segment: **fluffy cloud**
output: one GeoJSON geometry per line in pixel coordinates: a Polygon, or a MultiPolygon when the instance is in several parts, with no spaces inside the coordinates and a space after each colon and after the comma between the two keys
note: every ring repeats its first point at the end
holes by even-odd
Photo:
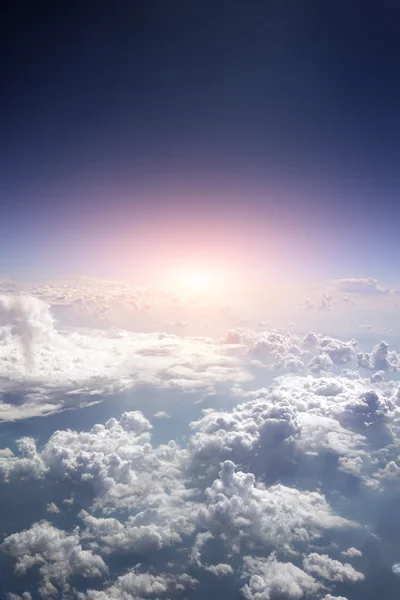
{"type": "Polygon", "coordinates": [[[374,468],[372,453],[393,440],[390,423],[397,422],[397,388],[383,383],[375,383],[375,389],[370,381],[360,378],[286,376],[275,380],[271,390],[264,389],[243,394],[247,401],[229,411],[205,410],[202,418],[191,424],[194,431],[188,445],[193,469],[213,474],[221,461],[230,460],[271,481],[277,477],[281,477],[300,461],[304,464],[309,454],[327,452],[338,455],[338,468],[349,471],[356,468],[359,472],[374,468]],[[368,443],[372,445],[367,452],[368,443]]]}
{"type": "Polygon", "coordinates": [[[371,353],[360,353],[357,355],[358,365],[361,368],[379,371],[393,370],[396,371],[400,369],[400,356],[394,351],[389,351],[389,345],[384,341],[382,341],[374,347],[371,353]]]}
{"type": "MultiPolygon", "coordinates": [[[[179,531],[183,533],[182,522],[175,524],[170,520],[165,519],[161,525],[156,524],[160,519],[157,509],[146,509],[137,515],[129,518],[122,524],[117,518],[97,518],[82,510],[80,514],[85,526],[81,539],[90,540],[92,547],[100,548],[103,553],[108,554],[112,552],[129,552],[133,551],[143,553],[153,552],[167,546],[180,543],[182,539],[179,531]]],[[[191,531],[190,525],[186,525],[187,533],[191,531]]]]}
{"type": "Polygon", "coordinates": [[[153,575],[149,573],[141,573],[136,570],[132,570],[117,579],[115,583],[103,591],[88,590],[86,594],[79,594],[79,600],[131,600],[154,599],[180,597],[187,589],[196,585],[196,580],[187,575],[180,575],[176,576],[165,574],[153,575]]]}
{"type": "Polygon", "coordinates": [[[347,551],[343,551],[342,550],[341,555],[347,558],[357,558],[362,556],[362,552],[356,548],[355,547],[351,547],[346,550],[347,551]]]}
{"type": "Polygon", "coordinates": [[[206,566],[205,569],[206,570],[211,573],[218,577],[222,577],[226,576],[231,575],[233,574],[233,570],[231,566],[231,565],[224,563],[218,563],[220,564],[206,566]]]}
{"type": "Polygon", "coordinates": [[[309,542],[321,536],[323,530],[351,526],[350,522],[334,514],[323,496],[315,492],[308,492],[286,487],[279,484],[268,488],[257,482],[253,474],[236,471],[234,462],[224,461],[219,477],[205,492],[205,501],[198,511],[197,520],[198,525],[216,536],[222,536],[236,546],[242,542],[253,542],[272,548],[289,546],[293,543],[309,542]]]}
{"type": "Polygon", "coordinates": [[[42,463],[42,472],[46,472],[54,477],[67,478],[76,483],[82,482],[91,486],[96,496],[96,505],[105,511],[124,508],[140,513],[136,518],[137,527],[145,525],[147,520],[154,524],[157,510],[158,518],[170,521],[173,514],[177,515],[175,525],[179,528],[190,504],[187,500],[189,493],[185,486],[182,473],[186,454],[173,440],[167,444],[154,447],[149,443],[151,425],[139,411],[125,412],[119,420],[111,419],[103,425],[98,424],[88,432],[58,431],[53,434],[36,459],[42,463]]]}
{"type": "Polygon", "coordinates": [[[337,582],[346,582],[355,583],[364,579],[364,575],[360,572],[355,570],[349,563],[342,563],[339,561],[332,559],[327,555],[323,555],[316,553],[310,553],[303,561],[303,566],[306,571],[330,581],[337,582]]]}
{"type": "Polygon", "coordinates": [[[25,437],[20,439],[16,443],[19,451],[19,455],[15,456],[11,450],[5,449],[0,457],[0,480],[7,483],[11,479],[34,478],[39,478],[46,472],[46,466],[38,453],[36,447],[36,443],[34,439],[25,437]]]}
{"type": "MultiPolygon", "coordinates": [[[[261,546],[267,550],[300,551],[332,530],[353,530],[354,524],[333,512],[323,495],[316,491],[303,491],[280,484],[267,487],[250,472],[237,469],[229,459],[223,463],[219,476],[202,493],[202,467],[194,468],[193,457],[194,445],[182,450],[175,442],[153,447],[150,442],[151,424],[139,411],[133,411],[93,427],[89,432],[56,431],[39,452],[31,439],[20,446],[29,456],[17,456],[7,452],[3,453],[5,478],[11,486],[15,478],[31,477],[70,481],[73,490],[84,484],[91,488],[94,496],[92,508],[79,513],[81,528],[69,533],[57,529],[46,522],[35,524],[30,530],[10,535],[4,542],[3,549],[17,559],[17,570],[23,573],[22,565],[38,566],[42,581],[41,594],[45,597],[58,589],[68,589],[68,580],[72,575],[90,573],[74,563],[64,546],[79,547],[79,561],[97,564],[100,573],[106,570],[104,560],[112,553],[138,552],[149,557],[162,548],[180,548],[196,533],[191,552],[191,564],[203,568],[219,578],[234,573],[226,554],[261,546]],[[224,548],[209,554],[209,546],[218,543],[224,548]],[[32,539],[45,539],[41,551],[32,539]],[[199,486],[197,493],[189,487],[195,484],[199,486]],[[63,570],[64,579],[58,574],[64,562],[63,570]],[[93,510],[102,511],[105,515],[94,514],[93,510]],[[95,557],[101,557],[102,568],[95,557]]],[[[207,412],[202,426],[214,435],[216,426],[226,428],[226,434],[244,424],[245,436],[250,436],[248,457],[283,445],[276,455],[293,457],[292,443],[299,435],[298,413],[291,411],[288,401],[274,407],[273,398],[281,402],[283,397],[274,390],[270,396],[250,400],[239,407],[234,419],[227,413],[218,421],[218,411],[207,412]]],[[[252,573],[246,588],[249,599],[270,586],[278,593],[284,579],[287,583],[287,593],[294,597],[309,585],[317,586],[312,576],[291,563],[281,563],[275,559],[264,568],[263,574],[252,573]]],[[[332,404],[343,391],[343,383],[316,380],[312,387],[310,378],[307,385],[313,389],[313,398],[328,399],[332,404]]],[[[88,592],[84,597],[97,600],[131,593],[122,576],[105,590],[88,592]]],[[[248,469],[257,465],[248,461],[248,469]]]]}
{"type": "Polygon", "coordinates": [[[267,331],[257,332],[247,329],[237,329],[229,331],[221,341],[227,345],[232,346],[231,353],[234,354],[240,352],[252,359],[268,366],[270,370],[277,372],[281,371],[286,372],[300,371],[304,369],[304,365],[302,357],[306,355],[307,351],[301,347],[300,340],[297,336],[289,332],[267,331]]]}
{"type": "Polygon", "coordinates": [[[355,357],[357,345],[357,341],[353,339],[346,342],[337,339],[327,335],[317,334],[313,332],[309,332],[302,340],[305,347],[309,349],[314,349],[314,355],[312,355],[307,367],[312,373],[319,374],[322,372],[328,372],[332,371],[334,365],[340,366],[351,362],[355,357]]]}
{"type": "Polygon", "coordinates": [[[176,574],[181,571],[214,575],[214,585],[231,590],[232,585],[242,586],[247,599],[301,598],[308,594],[324,600],[336,600],[334,584],[360,582],[364,575],[349,564],[337,561],[322,552],[335,552],[364,568],[369,558],[353,546],[362,547],[368,529],[353,522],[358,516],[351,507],[356,494],[362,524],[367,523],[373,506],[377,512],[400,482],[397,439],[400,431],[400,398],[398,383],[366,379],[353,369],[357,344],[310,332],[302,338],[289,333],[233,330],[222,340],[186,338],[161,334],[133,334],[122,331],[57,331],[41,310],[29,312],[30,367],[24,347],[24,306],[5,310],[0,366],[11,369],[4,357],[11,347],[22,364],[10,361],[17,375],[9,380],[22,386],[21,369],[36,379],[36,393],[54,408],[62,390],[67,399],[86,385],[88,394],[95,389],[87,373],[104,371],[96,389],[103,393],[115,378],[116,390],[134,385],[137,377],[154,385],[198,390],[201,396],[219,382],[233,382],[232,394],[222,410],[207,407],[191,424],[191,432],[182,443],[153,443],[159,433],[175,427],[173,410],[156,410],[154,425],[138,410],[129,411],[85,431],[58,429],[44,444],[26,436],[17,441],[17,448],[0,450],[0,483],[10,492],[22,480],[43,490],[43,516],[55,522],[42,521],[6,537],[1,548],[16,561],[16,571],[21,574],[33,567],[40,575],[43,598],[62,590],[65,595],[72,595],[76,577],[101,577],[80,599],[90,600],[186,597],[194,580],[176,574]],[[278,376],[268,388],[250,386],[250,370],[262,373],[276,367],[296,374],[278,376]],[[143,564],[128,572],[114,572],[114,568],[138,553],[143,564]],[[66,496],[50,495],[56,481],[66,496]],[[238,583],[244,553],[244,582],[238,583]],[[78,364],[71,368],[74,352],[78,364]]]}
{"type": "Polygon", "coordinates": [[[351,361],[354,356],[357,344],[357,340],[352,340],[348,342],[343,342],[339,340],[333,338],[326,336],[320,340],[319,345],[320,351],[329,356],[334,363],[339,365],[347,363],[351,361]]]}
{"type": "Polygon", "coordinates": [[[32,597],[30,593],[28,592],[23,592],[21,595],[12,593],[8,594],[7,600],[32,600],[32,597]]]}
{"type": "MultiPolygon", "coordinates": [[[[181,543],[183,537],[193,532],[195,512],[190,498],[191,490],[186,488],[184,477],[184,452],[173,442],[153,448],[150,443],[151,425],[139,411],[125,412],[119,420],[111,419],[104,425],[97,425],[87,432],[56,431],[39,453],[32,443],[29,458],[7,454],[2,457],[4,476],[11,486],[15,478],[30,477],[69,481],[73,489],[79,489],[82,485],[89,486],[94,497],[93,507],[106,513],[118,511],[120,518],[94,516],[84,509],[79,513],[82,527],[70,533],[57,529],[45,521],[33,525],[30,530],[10,535],[4,541],[2,549],[17,560],[16,572],[23,574],[30,566],[38,566],[42,581],[40,591],[43,598],[52,595],[57,589],[68,590],[68,579],[73,575],[93,577],[105,573],[107,568],[100,554],[105,557],[112,553],[137,552],[150,554],[159,549],[181,543]],[[130,515],[124,521],[123,512],[130,515]],[[89,550],[82,550],[83,543],[89,550]]],[[[120,578],[107,592],[89,592],[87,598],[106,598],[119,593],[128,592],[127,579],[120,578]]],[[[172,589],[174,582],[168,580],[166,593],[172,589]]],[[[49,503],[48,510],[54,514],[55,503],[49,503]]],[[[133,585],[132,594],[136,600],[136,591],[133,585]]],[[[136,573],[130,577],[136,582],[136,573]]],[[[222,576],[222,566],[217,569],[222,576]]]]}
{"type": "Polygon", "coordinates": [[[400,576],[400,563],[397,563],[392,566],[392,572],[396,575],[400,576]]]}
{"type": "MultiPolygon", "coordinates": [[[[88,432],[58,431],[53,434],[40,453],[32,444],[30,457],[7,456],[0,459],[4,480],[11,482],[16,478],[27,477],[42,478],[46,476],[70,481],[73,486],[85,485],[90,487],[94,496],[94,507],[106,513],[124,510],[131,513],[125,522],[112,517],[96,517],[83,510],[80,515],[85,527],[81,538],[93,548],[101,549],[102,553],[137,551],[147,552],[180,543],[183,536],[190,534],[194,529],[193,516],[193,504],[190,500],[191,490],[185,486],[184,471],[186,453],[173,442],[153,448],[149,442],[151,425],[138,410],[122,414],[119,421],[111,419],[104,425],[97,425],[88,432]]],[[[54,512],[55,505],[50,503],[48,510],[54,512]]]]}
{"type": "Polygon", "coordinates": [[[297,417],[297,410],[288,402],[272,395],[237,405],[231,412],[208,411],[201,420],[190,424],[195,432],[188,444],[195,469],[211,469],[225,459],[230,459],[238,463],[246,465],[257,471],[263,469],[265,474],[269,469],[274,470],[277,465],[282,469],[286,463],[292,462],[296,451],[295,440],[301,430],[297,417]]]}
{"type": "Polygon", "coordinates": [[[317,592],[320,586],[313,577],[302,570],[290,562],[279,562],[276,558],[273,553],[269,558],[260,558],[244,557],[244,569],[246,574],[250,576],[249,582],[243,587],[242,591],[246,600],[270,600],[283,597],[292,600],[300,600],[304,596],[317,592]]]}
{"type": "Polygon", "coordinates": [[[78,529],[69,534],[54,527],[47,520],[33,525],[30,529],[6,537],[2,544],[2,550],[16,559],[15,571],[17,575],[24,575],[27,570],[38,566],[41,579],[40,592],[43,598],[52,597],[59,589],[67,591],[68,587],[68,579],[73,575],[80,575],[84,577],[99,577],[107,573],[107,567],[102,558],[89,550],[84,550],[80,543],[78,529]]]}
{"type": "Polygon", "coordinates": [[[59,514],[60,512],[60,510],[54,502],[50,502],[52,503],[48,503],[46,508],[47,512],[55,514],[59,514]]]}

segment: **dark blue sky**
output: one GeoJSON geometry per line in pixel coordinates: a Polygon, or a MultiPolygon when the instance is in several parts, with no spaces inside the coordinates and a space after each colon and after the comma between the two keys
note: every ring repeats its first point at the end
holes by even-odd
{"type": "MultiPolygon", "coordinates": [[[[172,236],[175,213],[188,222],[217,223],[236,234],[243,217],[258,231],[261,222],[270,223],[288,239],[308,239],[303,261],[321,263],[316,271],[338,274],[344,260],[351,270],[347,275],[392,277],[397,241],[400,141],[400,39],[398,33],[400,5],[393,1],[269,1],[203,0],[199,2],[152,0],[143,1],[6,2],[1,10],[1,156],[0,191],[2,266],[8,276],[23,269],[50,271],[93,267],[95,252],[89,259],[88,246],[103,245],[109,227],[113,237],[129,223],[132,236],[144,231],[149,238],[167,223],[172,236]]],[[[208,242],[203,228],[199,235],[208,242]]]]}

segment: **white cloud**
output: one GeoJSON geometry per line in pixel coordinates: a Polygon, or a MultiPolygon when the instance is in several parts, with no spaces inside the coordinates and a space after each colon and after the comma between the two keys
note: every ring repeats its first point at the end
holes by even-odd
{"type": "Polygon", "coordinates": [[[357,558],[362,556],[362,552],[356,548],[355,547],[351,547],[346,550],[347,551],[343,551],[342,550],[341,555],[347,558],[357,558]]]}
{"type": "Polygon", "coordinates": [[[24,296],[0,296],[0,339],[4,342],[13,337],[20,343],[25,355],[30,363],[35,345],[41,342],[48,342],[50,337],[54,330],[54,322],[47,305],[36,298],[24,296]]]}
{"type": "Polygon", "coordinates": [[[327,555],[323,555],[316,553],[312,553],[303,559],[303,566],[306,571],[330,581],[337,582],[347,582],[354,583],[365,579],[364,575],[360,572],[355,570],[349,563],[342,563],[339,561],[332,559],[327,555]]]}
{"type": "Polygon", "coordinates": [[[239,405],[230,412],[209,411],[198,421],[191,424],[195,432],[189,442],[189,447],[194,468],[211,469],[222,461],[229,458],[235,462],[252,465],[253,470],[257,462],[263,459],[265,470],[274,465],[277,460],[280,464],[286,461],[291,462],[295,451],[295,439],[300,431],[300,426],[297,420],[297,410],[289,402],[271,394],[239,405]]]}
{"type": "Polygon", "coordinates": [[[16,559],[15,573],[22,576],[28,570],[34,567],[38,567],[41,579],[40,592],[43,598],[51,597],[59,590],[67,590],[69,577],[73,575],[80,575],[84,577],[99,577],[107,573],[107,567],[102,558],[90,550],[84,550],[80,543],[78,529],[69,534],[54,527],[46,521],[41,521],[40,523],[36,523],[29,529],[6,537],[2,544],[1,549],[16,559]]]}
{"type": "MultiPolygon", "coordinates": [[[[80,514],[86,529],[82,532],[82,539],[91,541],[91,547],[101,549],[102,553],[108,554],[116,551],[121,552],[128,552],[133,551],[143,553],[153,552],[164,547],[180,543],[182,540],[179,530],[182,534],[182,523],[173,524],[172,520],[165,519],[161,526],[156,523],[161,519],[156,509],[145,509],[134,516],[130,516],[123,524],[117,518],[97,518],[82,510],[80,514]]],[[[187,534],[191,528],[187,524],[187,534]]]]}
{"type": "Polygon", "coordinates": [[[384,341],[382,341],[374,347],[371,353],[362,353],[357,354],[358,366],[361,368],[380,371],[385,371],[389,369],[396,371],[400,369],[400,356],[394,351],[389,351],[389,345],[384,341]]]}
{"type": "Polygon", "coordinates": [[[302,358],[307,354],[307,350],[301,347],[301,339],[289,332],[278,332],[277,330],[256,332],[249,329],[236,329],[229,331],[221,341],[232,348],[227,348],[232,355],[238,354],[259,362],[266,366],[273,372],[287,372],[300,371],[305,368],[302,358]]]}
{"type": "Polygon", "coordinates": [[[0,457],[0,480],[7,482],[11,479],[34,478],[41,478],[47,469],[36,449],[36,443],[34,439],[25,437],[19,439],[16,443],[20,454],[16,456],[7,448],[0,457]]]}
{"type": "Polygon", "coordinates": [[[218,563],[220,564],[205,566],[205,570],[213,574],[218,577],[222,577],[226,576],[231,575],[233,574],[233,570],[231,566],[231,565],[224,563],[218,563]]]}
{"type": "Polygon", "coordinates": [[[46,508],[47,512],[51,513],[56,514],[60,513],[60,510],[54,502],[49,502],[51,503],[48,503],[46,508]]]}
{"type": "MultiPolygon", "coordinates": [[[[328,591],[317,581],[318,577],[334,582],[359,582],[364,575],[351,566],[315,552],[318,543],[334,531],[335,539],[346,539],[345,545],[335,547],[343,556],[353,560],[362,554],[350,544],[359,545],[362,528],[340,514],[340,503],[330,506],[335,483],[357,478],[361,506],[368,512],[368,500],[378,501],[367,493],[380,491],[400,481],[395,442],[400,426],[398,383],[365,380],[358,372],[345,369],[338,374],[280,376],[268,388],[250,389],[239,381],[230,399],[240,404],[224,410],[207,409],[191,424],[192,432],[182,448],[174,441],[156,446],[152,442],[152,424],[140,411],[129,411],[85,431],[57,430],[44,445],[36,446],[34,439],[26,437],[18,441],[18,451],[0,450],[1,484],[10,486],[22,479],[39,479],[44,488],[49,482],[63,481],[67,503],[72,502],[56,520],[79,509],[79,530],[60,531],[46,522],[36,523],[28,530],[7,536],[3,548],[15,559],[20,572],[31,567],[39,569],[43,597],[59,589],[67,593],[70,577],[87,572],[73,561],[77,552],[81,566],[85,562],[104,576],[111,553],[141,552],[151,561],[168,551],[176,562],[178,552],[184,568],[203,569],[221,579],[237,570],[242,553],[277,552],[271,557],[247,567],[246,597],[252,600],[277,597],[300,598],[313,590],[320,596],[328,591]],[[65,550],[38,550],[31,538],[55,539],[55,545],[81,548],[71,555],[65,550]],[[87,503],[83,505],[78,493],[83,489],[88,491],[87,503]],[[292,473],[305,473],[301,488],[292,473]],[[297,563],[305,555],[303,571],[297,563]],[[330,465],[327,472],[324,461],[328,456],[330,465]]],[[[258,360],[261,364],[285,362],[288,356],[299,358],[303,365],[313,357],[325,357],[341,366],[354,357],[355,343],[311,333],[302,340],[291,334],[238,332],[240,343],[214,342],[210,340],[190,340],[191,349],[197,348],[200,354],[213,347],[214,356],[226,358],[229,364],[243,365],[258,360]]],[[[82,595],[83,599],[96,600],[156,597],[151,584],[148,592],[136,590],[137,577],[151,576],[136,570],[125,580],[124,575],[82,595]]],[[[177,370],[208,371],[209,353],[200,366],[195,352],[193,365],[184,339],[168,335],[160,358],[171,357],[171,344],[178,347],[186,363],[177,370]]],[[[63,499],[46,497],[42,509],[55,514],[63,499]]],[[[158,595],[168,597],[177,581],[172,575],[150,575],[171,581],[158,595]]],[[[48,339],[54,338],[82,335],[50,331],[48,339]]],[[[160,345],[149,350],[148,337],[142,353],[160,353],[160,345]]],[[[165,411],[156,411],[155,418],[165,418],[165,411]]],[[[44,337],[40,331],[37,338],[41,349],[44,337]]],[[[127,332],[118,332],[122,339],[131,339],[127,332]]],[[[208,373],[198,389],[203,395],[203,385],[208,373]]]]}
{"type": "Polygon", "coordinates": [[[8,594],[7,599],[8,600],[32,600],[32,597],[30,593],[28,592],[23,592],[21,595],[12,593],[8,594]]]}
{"type": "Polygon", "coordinates": [[[260,558],[244,557],[244,566],[245,574],[250,576],[249,583],[245,585],[242,591],[246,600],[272,600],[283,597],[292,600],[300,600],[304,596],[313,594],[319,590],[320,586],[312,576],[306,573],[290,562],[279,562],[276,558],[273,553],[269,558],[260,558]]]}
{"type": "Polygon", "coordinates": [[[347,363],[351,361],[355,354],[355,349],[357,345],[357,341],[353,340],[346,342],[332,338],[328,336],[324,336],[319,342],[319,346],[323,353],[328,355],[334,363],[339,365],[347,363]]]}
{"type": "Polygon", "coordinates": [[[392,566],[392,572],[396,575],[400,576],[400,563],[397,563],[392,566]]]}
{"type": "Polygon", "coordinates": [[[375,278],[345,278],[343,279],[339,279],[332,282],[334,285],[337,291],[344,293],[355,294],[370,295],[389,294],[390,290],[381,285],[375,278]]]}
{"type": "Polygon", "coordinates": [[[188,575],[181,575],[175,576],[163,573],[164,574],[155,575],[148,573],[141,573],[136,570],[133,570],[121,576],[109,587],[102,591],[89,590],[84,594],[78,596],[80,600],[132,600],[153,599],[177,597],[185,593],[186,590],[196,585],[197,581],[188,575]]]}
{"type": "Polygon", "coordinates": [[[205,501],[198,511],[197,520],[198,525],[215,535],[222,535],[236,546],[242,542],[253,542],[273,548],[287,546],[299,542],[308,542],[319,537],[325,529],[349,527],[352,523],[334,514],[323,496],[316,492],[301,491],[278,484],[267,488],[262,484],[257,482],[253,474],[236,471],[235,465],[230,461],[224,461],[219,477],[205,493],[205,501]]]}
{"type": "MultiPolygon", "coordinates": [[[[127,510],[131,514],[124,523],[115,518],[94,517],[85,511],[80,514],[85,528],[81,536],[92,548],[101,549],[103,553],[135,551],[145,552],[180,543],[183,537],[194,530],[194,509],[190,497],[192,493],[186,486],[184,471],[187,454],[174,441],[153,448],[150,443],[151,424],[139,411],[125,412],[119,420],[111,419],[104,425],[95,425],[89,432],[57,431],[51,437],[39,453],[32,444],[30,458],[13,456],[0,459],[4,480],[11,481],[16,478],[27,477],[42,478],[46,476],[57,479],[70,480],[72,485],[86,484],[91,486],[95,497],[94,506],[107,514],[119,510],[127,510]]],[[[53,513],[55,505],[51,503],[47,508],[53,513]]]]}
{"type": "Polygon", "coordinates": [[[187,338],[159,333],[147,333],[137,334],[122,330],[56,330],[48,305],[34,297],[19,296],[15,297],[2,297],[0,304],[0,375],[3,384],[0,396],[0,420],[25,418],[95,401],[101,397],[131,388],[140,383],[166,388],[171,387],[188,391],[204,389],[217,383],[251,380],[251,376],[243,362],[236,357],[227,355],[222,346],[208,338],[187,338]]]}
{"type": "Polygon", "coordinates": [[[157,411],[153,416],[154,418],[159,419],[167,419],[171,416],[165,411],[157,411]]]}
{"type": "Polygon", "coordinates": [[[237,392],[246,402],[239,404],[230,411],[206,410],[201,419],[191,424],[194,432],[188,443],[192,467],[196,472],[200,469],[205,473],[215,473],[221,461],[230,460],[263,477],[280,477],[309,453],[331,452],[338,456],[340,469],[371,473],[374,469],[373,452],[379,450],[379,444],[389,444],[393,437],[390,424],[397,414],[397,388],[392,385],[378,382],[373,384],[368,380],[359,377],[355,379],[341,376],[317,378],[291,375],[277,378],[269,390],[263,389],[251,392],[237,392]],[[372,446],[368,447],[370,434],[374,432],[375,437],[371,437],[372,446]],[[375,423],[374,431],[369,428],[371,423],[375,423]]]}

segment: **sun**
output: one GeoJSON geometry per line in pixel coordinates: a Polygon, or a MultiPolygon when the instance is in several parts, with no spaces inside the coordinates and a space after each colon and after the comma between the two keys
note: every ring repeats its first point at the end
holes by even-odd
{"type": "Polygon", "coordinates": [[[211,287],[212,279],[209,273],[198,271],[200,272],[192,272],[187,274],[185,278],[187,287],[192,291],[198,293],[207,291],[211,287]]]}
{"type": "Polygon", "coordinates": [[[176,294],[186,296],[207,296],[216,292],[220,284],[221,274],[211,265],[202,266],[186,264],[184,265],[179,265],[169,271],[165,280],[167,283],[167,288],[173,289],[176,294]]]}

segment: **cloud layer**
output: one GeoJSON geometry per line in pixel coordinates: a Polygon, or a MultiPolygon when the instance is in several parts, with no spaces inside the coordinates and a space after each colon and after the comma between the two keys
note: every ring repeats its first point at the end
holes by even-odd
{"type": "Polygon", "coordinates": [[[398,439],[400,428],[400,394],[398,381],[389,379],[397,370],[398,354],[383,341],[362,352],[356,342],[314,332],[299,335],[279,330],[264,331],[236,328],[217,338],[182,337],[163,333],[137,333],[121,330],[72,330],[57,328],[48,306],[38,298],[4,296],[0,304],[2,396],[1,414],[4,421],[75,407],[77,417],[73,429],[62,426],[41,441],[26,435],[0,450],[0,490],[6,502],[24,495],[33,505],[21,518],[21,528],[5,520],[1,547],[4,570],[11,600],[61,597],[82,600],[129,600],[204,597],[212,593],[251,600],[309,599],[316,600],[345,600],[354,596],[372,600],[368,590],[378,577],[393,577],[392,589],[399,585],[398,572],[397,509],[400,498],[400,465],[398,439]],[[144,414],[132,401],[132,408],[89,426],[80,423],[77,405],[112,397],[117,402],[116,392],[140,387],[149,385],[156,395],[167,388],[174,395],[190,390],[185,411],[161,403],[144,414]],[[224,402],[217,406],[217,386],[223,386],[224,402]],[[186,435],[175,435],[180,427],[186,435]]]}

